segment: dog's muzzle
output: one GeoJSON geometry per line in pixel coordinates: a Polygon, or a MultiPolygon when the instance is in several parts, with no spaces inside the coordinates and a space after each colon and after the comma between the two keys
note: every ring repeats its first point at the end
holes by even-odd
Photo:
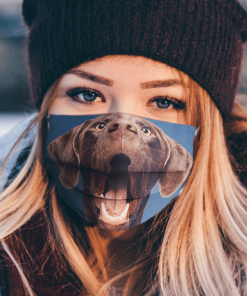
{"type": "Polygon", "coordinates": [[[49,128],[44,153],[50,176],[53,180],[59,192],[67,204],[83,218],[88,225],[97,225],[102,228],[110,230],[124,230],[140,224],[151,218],[163,209],[179,192],[190,171],[192,165],[193,143],[195,132],[194,127],[147,119],[124,113],[113,113],[102,115],[75,116],[61,115],[51,115],[49,119],[49,128]]]}

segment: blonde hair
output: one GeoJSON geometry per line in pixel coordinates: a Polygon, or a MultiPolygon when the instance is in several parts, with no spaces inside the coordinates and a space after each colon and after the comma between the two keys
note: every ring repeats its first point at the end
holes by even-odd
{"type": "Polygon", "coordinates": [[[56,192],[54,187],[49,188],[49,182],[45,173],[41,149],[46,131],[45,115],[56,96],[59,81],[56,81],[46,95],[39,116],[31,125],[39,123],[39,131],[29,156],[23,168],[16,178],[0,195],[0,239],[5,250],[18,269],[25,288],[29,295],[35,295],[32,290],[19,264],[18,259],[12,253],[8,245],[17,230],[28,221],[38,212],[46,213],[48,202],[53,232],[49,234],[55,238],[51,241],[67,261],[89,295],[107,295],[115,280],[126,274],[130,275],[123,295],[139,295],[146,289],[147,295],[152,295],[153,290],[158,290],[161,295],[187,296],[196,295],[240,295],[240,289],[244,290],[247,296],[247,286],[236,286],[241,280],[241,274],[246,274],[247,253],[246,249],[247,241],[247,193],[234,172],[230,161],[226,143],[225,135],[247,131],[247,115],[235,102],[235,110],[229,123],[224,126],[221,115],[207,93],[196,83],[186,75],[174,69],[185,83],[188,103],[186,110],[188,123],[197,127],[197,133],[195,139],[194,165],[182,192],[176,200],[172,210],[165,210],[158,214],[154,219],[143,239],[147,245],[144,256],[147,261],[138,262],[112,280],[108,279],[106,269],[104,265],[104,254],[101,253],[97,243],[97,234],[92,230],[83,230],[78,227],[78,221],[74,223],[56,192]],[[94,269],[94,258],[87,256],[88,248],[92,248],[99,267],[94,269]],[[140,275],[142,281],[136,281],[137,270],[140,275]],[[150,290],[145,288],[147,281],[150,285],[150,290]],[[152,267],[149,271],[147,266],[152,267]]]}

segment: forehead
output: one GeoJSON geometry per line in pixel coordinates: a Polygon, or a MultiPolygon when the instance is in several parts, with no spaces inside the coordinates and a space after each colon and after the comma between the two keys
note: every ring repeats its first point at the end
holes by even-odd
{"type": "Polygon", "coordinates": [[[163,79],[169,79],[174,78],[178,79],[179,75],[177,70],[163,63],[153,60],[149,58],[138,56],[117,55],[115,56],[105,56],[105,57],[81,64],[74,69],[86,71],[91,72],[95,75],[103,76],[113,80],[113,82],[119,79],[123,79],[133,81],[133,77],[141,82],[142,81],[150,81],[150,77],[152,80],[163,79]]]}

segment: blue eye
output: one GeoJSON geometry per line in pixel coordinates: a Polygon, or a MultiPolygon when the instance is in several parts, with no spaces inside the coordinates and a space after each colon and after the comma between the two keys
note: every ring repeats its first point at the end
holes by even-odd
{"type": "Polygon", "coordinates": [[[96,91],[84,88],[76,88],[74,89],[70,89],[66,91],[66,94],[73,99],[77,101],[79,101],[87,103],[93,102],[97,100],[98,99],[102,100],[101,97],[101,95],[96,92],[96,91]]]}
{"type": "Polygon", "coordinates": [[[95,100],[98,96],[95,92],[89,91],[84,91],[77,95],[77,97],[82,100],[84,100],[88,102],[91,102],[95,100]]]}
{"type": "Polygon", "coordinates": [[[168,97],[164,97],[162,98],[156,98],[156,99],[152,101],[155,102],[156,106],[161,109],[172,109],[170,108],[179,109],[184,109],[186,104],[174,98],[168,97]]]}
{"type": "Polygon", "coordinates": [[[172,102],[166,99],[159,99],[155,100],[155,101],[157,105],[157,107],[164,109],[165,109],[169,108],[172,103],[172,102]]]}

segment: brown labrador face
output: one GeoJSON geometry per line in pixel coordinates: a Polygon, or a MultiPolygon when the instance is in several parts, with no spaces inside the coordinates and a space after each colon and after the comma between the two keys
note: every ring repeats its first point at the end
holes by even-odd
{"type": "Polygon", "coordinates": [[[85,216],[87,220],[104,228],[118,230],[126,229],[136,225],[140,224],[145,207],[152,189],[159,179],[160,193],[163,197],[169,196],[175,192],[186,178],[192,164],[192,159],[189,153],[181,146],[169,137],[155,125],[144,119],[133,115],[121,113],[104,115],[86,122],[80,126],[74,128],[66,134],[50,143],[48,151],[54,161],[61,170],[60,181],[67,188],[73,188],[78,182],[79,173],[81,173],[83,181],[83,203],[85,216]]]}

